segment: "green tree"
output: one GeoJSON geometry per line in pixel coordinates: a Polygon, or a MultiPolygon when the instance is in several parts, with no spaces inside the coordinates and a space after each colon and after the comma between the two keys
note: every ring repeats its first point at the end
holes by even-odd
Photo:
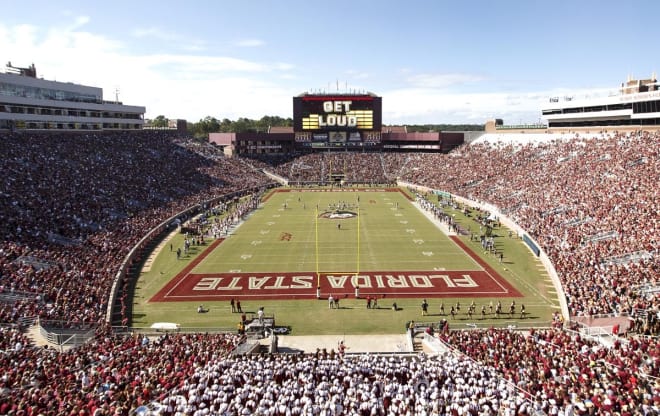
{"type": "Polygon", "coordinates": [[[168,119],[163,115],[158,115],[155,119],[151,120],[151,124],[153,127],[162,128],[167,128],[168,126],[168,119]]]}
{"type": "Polygon", "coordinates": [[[233,124],[233,131],[237,133],[243,133],[247,132],[256,131],[256,129],[254,121],[247,118],[240,118],[235,122],[233,124]]]}
{"type": "Polygon", "coordinates": [[[408,132],[429,132],[452,131],[482,131],[486,128],[484,124],[426,124],[424,125],[407,125],[406,127],[408,132]]]}
{"type": "Polygon", "coordinates": [[[226,132],[224,133],[232,132],[233,124],[234,123],[230,120],[226,118],[224,118],[220,124],[220,132],[226,132]]]}
{"type": "Polygon", "coordinates": [[[235,121],[225,118],[220,121],[214,117],[208,116],[195,123],[189,123],[189,131],[196,137],[200,138],[207,137],[209,133],[217,132],[230,133],[235,133],[258,132],[262,133],[267,132],[270,127],[277,126],[292,126],[293,122],[292,118],[284,118],[277,116],[265,116],[258,120],[254,120],[242,117],[235,121]]]}
{"type": "Polygon", "coordinates": [[[207,133],[218,132],[220,128],[220,124],[218,120],[214,117],[210,116],[207,116],[199,122],[200,126],[200,130],[205,133],[207,133]]]}

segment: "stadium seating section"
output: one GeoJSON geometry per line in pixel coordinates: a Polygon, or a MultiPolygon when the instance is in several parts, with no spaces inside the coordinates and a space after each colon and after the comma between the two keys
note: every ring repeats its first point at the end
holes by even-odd
{"type": "MultiPolygon", "coordinates": [[[[185,415],[402,415],[594,414],[613,415],[660,414],[660,387],[658,369],[658,300],[660,209],[658,181],[660,177],[659,134],[644,133],[626,134],[609,133],[530,143],[482,140],[445,154],[407,153],[321,153],[257,159],[226,158],[216,147],[163,131],[75,135],[55,135],[0,133],[0,333],[0,415],[119,415],[140,414],[185,415]],[[450,351],[438,356],[337,355],[331,350],[309,355],[231,355],[243,339],[234,334],[167,334],[154,339],[115,333],[106,318],[113,280],[128,251],[151,229],[186,208],[224,194],[261,189],[274,184],[263,169],[298,183],[322,183],[333,173],[342,172],[347,183],[395,183],[398,179],[493,204],[527,231],[549,256],[557,270],[572,317],[625,313],[636,319],[633,329],[610,347],[586,340],[567,325],[524,333],[501,329],[441,332],[435,335],[450,351]],[[35,320],[64,321],[72,327],[93,329],[96,335],[91,342],[65,352],[34,346],[23,330],[35,320]]],[[[117,298],[120,321],[129,322],[127,281],[121,281],[117,298]]]]}

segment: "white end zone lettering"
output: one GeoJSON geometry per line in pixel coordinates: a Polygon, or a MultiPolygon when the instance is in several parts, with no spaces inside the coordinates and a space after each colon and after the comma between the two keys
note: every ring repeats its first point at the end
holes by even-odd
{"type": "Polygon", "coordinates": [[[367,288],[371,288],[372,287],[371,280],[370,276],[366,275],[353,275],[351,278],[351,283],[353,287],[367,288]]]}
{"type": "MultiPolygon", "coordinates": [[[[468,274],[464,274],[453,276],[446,274],[414,274],[385,275],[369,275],[365,274],[355,275],[325,275],[323,278],[332,289],[351,289],[357,287],[368,289],[373,288],[391,289],[402,288],[431,288],[437,286],[443,286],[449,288],[474,288],[480,285],[468,274]],[[438,285],[439,281],[443,283],[438,285]]],[[[255,276],[251,275],[242,277],[234,276],[230,277],[201,277],[191,290],[196,291],[238,291],[243,290],[243,286],[239,284],[241,280],[247,278],[247,287],[250,291],[288,289],[310,289],[314,287],[314,277],[310,275],[301,275],[255,276]]]]}
{"type": "Polygon", "coordinates": [[[292,283],[290,286],[291,289],[310,289],[312,288],[312,284],[313,276],[293,276],[292,279],[292,283]]]}
{"type": "Polygon", "coordinates": [[[334,275],[327,275],[326,278],[329,283],[331,287],[331,288],[336,289],[344,288],[349,277],[349,275],[336,276],[334,275]]]}
{"type": "Polygon", "coordinates": [[[458,287],[478,287],[479,285],[472,279],[470,275],[466,274],[463,274],[461,278],[454,279],[454,281],[458,287]]]}
{"type": "Polygon", "coordinates": [[[485,271],[428,271],[377,272],[345,273],[321,273],[320,276],[313,272],[293,273],[282,273],[234,272],[206,274],[189,274],[173,286],[163,289],[164,293],[160,299],[192,300],[199,299],[221,300],[244,296],[248,299],[272,299],[275,294],[279,300],[285,298],[289,295],[301,299],[317,299],[319,292],[325,295],[351,296],[359,286],[361,296],[386,296],[416,297],[469,296],[483,297],[490,296],[520,296],[519,292],[500,277],[485,271]]]}
{"type": "Polygon", "coordinates": [[[428,275],[410,275],[409,278],[412,287],[433,287],[433,285],[428,275]]]}
{"type": "Polygon", "coordinates": [[[206,278],[201,278],[197,283],[192,289],[193,291],[214,290],[223,278],[212,278],[204,277],[206,278]]]}
{"type": "Polygon", "coordinates": [[[201,279],[197,283],[192,289],[194,291],[220,290],[236,290],[240,291],[244,288],[242,286],[238,286],[238,282],[240,281],[240,277],[233,277],[230,283],[226,286],[220,286],[220,284],[225,278],[208,278],[206,277],[201,279]]]}
{"type": "Polygon", "coordinates": [[[386,275],[386,277],[387,285],[392,288],[404,288],[409,287],[409,285],[405,275],[399,275],[395,276],[391,275],[386,275]]]}

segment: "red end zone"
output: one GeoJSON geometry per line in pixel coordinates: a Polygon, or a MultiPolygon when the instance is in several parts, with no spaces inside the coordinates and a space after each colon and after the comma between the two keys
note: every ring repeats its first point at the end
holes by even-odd
{"type": "Polygon", "coordinates": [[[197,264],[222,242],[221,239],[214,242],[185,268],[149,301],[153,302],[176,301],[206,301],[238,299],[316,299],[318,295],[325,298],[331,295],[336,298],[354,297],[359,286],[359,297],[373,296],[378,297],[425,297],[432,298],[455,297],[521,297],[520,293],[479,257],[457,237],[450,237],[481,266],[484,270],[458,271],[372,271],[356,273],[321,273],[319,277],[313,272],[283,273],[221,273],[199,274],[191,273],[197,264]]]}

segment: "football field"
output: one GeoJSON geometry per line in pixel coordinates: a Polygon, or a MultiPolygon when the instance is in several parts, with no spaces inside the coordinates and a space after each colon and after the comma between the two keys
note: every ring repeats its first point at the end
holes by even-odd
{"type": "Polygon", "coordinates": [[[448,297],[467,295],[475,297],[501,295],[520,296],[518,292],[507,284],[495,271],[481,264],[469,249],[448,236],[428,218],[399,189],[384,189],[371,192],[352,190],[348,191],[285,191],[273,192],[258,210],[228,238],[210,245],[193,262],[155,297],[161,301],[253,299],[334,297],[360,296],[448,297]]]}
{"type": "MultiPolygon", "coordinates": [[[[271,312],[286,305],[298,305],[300,311],[325,307],[330,296],[341,301],[342,308],[362,310],[366,298],[374,299],[387,310],[394,301],[410,314],[421,299],[427,299],[435,310],[468,299],[492,305],[494,300],[501,300],[502,304],[527,302],[530,313],[526,319],[543,319],[549,317],[548,306],[553,305],[552,295],[515,272],[513,251],[509,246],[517,246],[526,262],[516,259],[515,264],[531,271],[529,254],[517,241],[500,238],[498,244],[507,254],[509,269],[492,257],[480,252],[480,245],[465,237],[450,233],[448,228],[414,203],[413,195],[401,188],[275,189],[265,196],[260,206],[224,237],[193,247],[177,261],[166,248],[159,253],[152,267],[160,269],[159,276],[151,271],[143,273],[136,291],[134,323],[179,320],[188,313],[164,318],[179,308],[189,311],[196,304],[209,305],[210,309],[226,311],[231,298],[246,304],[270,305],[271,312]],[[546,307],[546,314],[533,312],[538,306],[546,307]],[[533,299],[526,299],[531,294],[541,295],[533,299]],[[170,311],[160,316],[159,311],[170,311]]],[[[465,217],[463,228],[479,229],[477,223],[465,217]]],[[[171,243],[175,247],[183,241],[183,235],[175,235],[171,243]]],[[[205,326],[204,319],[196,316],[191,324],[205,326]]]]}

